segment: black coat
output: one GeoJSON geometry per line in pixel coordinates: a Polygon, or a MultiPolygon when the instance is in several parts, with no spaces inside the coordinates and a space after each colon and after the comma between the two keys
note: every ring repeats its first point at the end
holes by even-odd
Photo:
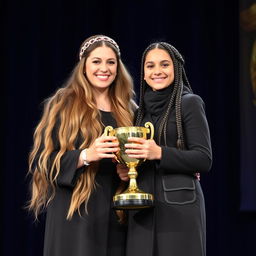
{"type": "MultiPolygon", "coordinates": [[[[142,255],[151,256],[202,256],[206,255],[205,241],[206,237],[205,224],[205,209],[203,193],[199,181],[195,178],[194,173],[199,172],[201,173],[209,171],[212,162],[212,158],[210,136],[202,99],[197,95],[188,93],[182,95],[182,116],[186,147],[186,150],[180,150],[176,148],[177,133],[174,108],[170,113],[167,128],[167,146],[162,146],[162,157],[160,161],[146,161],[144,165],[139,168],[138,184],[139,188],[154,195],[155,203],[155,207],[150,209],[146,209],[139,211],[130,211],[129,214],[127,245],[127,256],[138,256],[142,255]]],[[[147,113],[144,118],[142,124],[147,121],[152,121],[151,116],[147,113]]]]}
{"type": "MultiPolygon", "coordinates": [[[[88,204],[88,214],[86,214],[84,205],[80,206],[81,216],[76,211],[71,220],[66,219],[71,199],[73,189],[78,179],[82,172],[86,171],[86,167],[76,168],[79,156],[81,150],[74,150],[68,151],[62,156],[61,163],[60,173],[57,180],[58,184],[55,197],[50,203],[47,208],[47,215],[45,232],[44,251],[44,256],[114,256],[112,255],[120,256],[124,255],[125,241],[125,228],[118,223],[116,215],[112,208],[112,198],[120,181],[116,172],[116,167],[111,160],[102,160],[99,164],[99,169],[96,175],[96,188],[91,195],[88,204]]],[[[102,112],[102,120],[105,125],[109,125],[116,126],[116,123],[109,112],[102,112]]]]}

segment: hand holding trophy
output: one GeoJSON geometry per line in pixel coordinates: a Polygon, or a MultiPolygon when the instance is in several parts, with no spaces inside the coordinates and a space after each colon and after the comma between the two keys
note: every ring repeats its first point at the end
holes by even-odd
{"type": "Polygon", "coordinates": [[[129,169],[128,175],[130,180],[128,188],[121,194],[115,195],[113,198],[114,208],[119,209],[136,209],[152,207],[153,205],[153,195],[142,191],[138,188],[137,184],[136,179],[138,175],[136,167],[140,165],[145,159],[130,158],[125,152],[126,149],[124,144],[128,143],[128,137],[135,137],[147,139],[147,134],[150,134],[150,139],[152,139],[154,135],[154,127],[152,123],[148,122],[142,127],[138,127],[134,126],[130,127],[121,127],[113,129],[113,126],[107,126],[104,131],[104,135],[111,136],[116,136],[117,140],[119,141],[120,151],[116,153],[117,161],[127,166],[129,169]]]}

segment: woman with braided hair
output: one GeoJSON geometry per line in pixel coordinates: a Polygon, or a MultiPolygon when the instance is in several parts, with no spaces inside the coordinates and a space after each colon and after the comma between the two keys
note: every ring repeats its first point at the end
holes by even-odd
{"type": "Polygon", "coordinates": [[[32,176],[31,197],[29,208],[34,211],[36,218],[40,212],[46,208],[47,212],[44,247],[44,256],[120,256],[125,255],[125,244],[126,230],[124,226],[119,223],[116,214],[111,207],[112,198],[118,189],[121,181],[117,173],[118,166],[113,162],[114,154],[119,150],[118,143],[114,137],[102,135],[105,126],[110,125],[114,127],[131,125],[133,121],[133,112],[136,106],[133,100],[133,83],[130,76],[121,60],[119,47],[113,39],[103,35],[96,35],[85,40],[80,47],[79,60],[66,84],[45,102],[44,112],[34,134],[34,145],[29,157],[30,172],[32,176]]]}
{"type": "MultiPolygon", "coordinates": [[[[206,238],[205,215],[204,196],[199,181],[199,173],[208,172],[211,166],[212,160],[211,144],[208,126],[204,108],[204,102],[198,95],[193,94],[184,70],[184,61],[180,53],[170,44],[163,42],[158,42],[150,45],[142,55],[140,99],[136,122],[136,126],[143,126],[145,122],[149,121],[153,123],[155,128],[155,135],[154,140],[147,140],[139,138],[130,138],[125,150],[129,156],[148,160],[139,168],[138,185],[142,190],[154,195],[155,207],[138,211],[130,211],[128,221],[127,256],[137,256],[141,255],[154,256],[206,256],[206,250],[205,246],[206,238]]],[[[124,174],[120,177],[124,179],[128,178],[124,174]]]]}

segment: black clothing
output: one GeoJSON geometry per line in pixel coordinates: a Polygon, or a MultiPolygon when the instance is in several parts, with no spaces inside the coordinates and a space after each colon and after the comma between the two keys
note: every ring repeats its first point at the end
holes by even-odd
{"type": "Polygon", "coordinates": [[[146,111],[148,113],[152,116],[155,117],[161,117],[164,112],[164,110],[166,106],[166,104],[168,104],[173,90],[173,86],[167,86],[169,87],[156,91],[154,91],[149,87],[146,88],[144,100],[146,111]]]}
{"type": "MultiPolygon", "coordinates": [[[[111,207],[112,198],[118,186],[120,180],[116,172],[116,165],[109,159],[104,159],[99,162],[99,168],[95,178],[96,188],[92,193],[88,203],[88,214],[86,214],[84,205],[80,206],[81,217],[76,211],[71,220],[67,220],[66,218],[70,204],[73,189],[79,177],[86,169],[86,167],[76,168],[81,150],[76,149],[66,152],[61,159],[61,167],[57,182],[56,194],[54,198],[47,207],[47,213],[44,248],[44,256],[120,256],[124,255],[125,231],[125,227],[120,225],[117,221],[115,213],[111,207]]],[[[105,126],[110,125],[116,128],[116,122],[110,112],[101,111],[101,119],[105,126]]]]}
{"type": "MultiPolygon", "coordinates": [[[[205,248],[205,210],[203,193],[199,181],[195,178],[194,173],[199,172],[208,172],[211,166],[212,158],[210,136],[204,109],[204,103],[200,97],[185,90],[182,96],[182,119],[186,150],[178,150],[176,146],[177,138],[177,132],[175,114],[175,108],[172,108],[168,118],[167,129],[167,146],[161,141],[162,153],[162,158],[158,161],[147,161],[139,169],[139,174],[137,179],[139,188],[154,195],[155,207],[150,209],[146,209],[139,211],[130,211],[129,216],[127,242],[127,256],[138,256],[142,255],[153,256],[205,256],[206,251],[205,248]]],[[[146,121],[151,121],[157,127],[158,118],[153,115],[152,111],[147,111],[142,121],[142,126],[146,121]]],[[[152,101],[144,100],[146,110],[152,109],[150,104],[154,104],[154,100],[152,101]]],[[[157,111],[161,116],[165,110],[166,104],[162,104],[162,109],[157,111]]],[[[169,95],[166,95],[166,103],[170,100],[169,95]]],[[[155,94],[152,90],[151,94],[155,94]]]]}

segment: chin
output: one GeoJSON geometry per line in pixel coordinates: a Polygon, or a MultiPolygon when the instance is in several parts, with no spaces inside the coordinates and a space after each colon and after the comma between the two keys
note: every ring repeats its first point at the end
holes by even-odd
{"type": "Polygon", "coordinates": [[[151,86],[152,89],[155,90],[160,90],[168,87],[170,85],[158,85],[160,84],[151,86]]]}

